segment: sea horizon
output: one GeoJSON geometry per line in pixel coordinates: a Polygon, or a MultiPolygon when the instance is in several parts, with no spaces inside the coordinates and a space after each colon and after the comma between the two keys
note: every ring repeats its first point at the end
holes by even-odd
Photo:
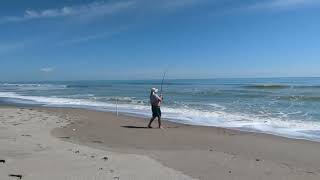
{"type": "MultiPolygon", "coordinates": [[[[73,79],[67,80],[60,80],[62,79],[54,80],[21,80],[23,81],[15,80],[0,80],[0,83],[23,83],[40,82],[38,83],[47,82],[62,82],[81,81],[157,81],[162,80],[162,77],[158,77],[160,78],[153,78],[147,79],[149,78],[144,79],[140,78],[134,79],[77,79],[71,80],[73,79]]],[[[271,76],[269,77],[220,77],[200,78],[175,78],[165,77],[165,80],[210,80],[229,79],[301,79],[310,78],[308,79],[316,78],[320,78],[320,76],[287,76],[289,77],[283,76],[271,76]]]]}

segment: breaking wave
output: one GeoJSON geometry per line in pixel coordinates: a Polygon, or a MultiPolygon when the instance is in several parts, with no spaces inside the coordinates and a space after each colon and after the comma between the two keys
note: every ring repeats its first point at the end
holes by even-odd
{"type": "Polygon", "coordinates": [[[257,89],[284,89],[292,87],[289,85],[273,84],[258,84],[256,85],[247,85],[243,86],[244,88],[257,89]]]}
{"type": "Polygon", "coordinates": [[[42,90],[59,89],[63,89],[67,87],[66,85],[54,84],[45,84],[27,83],[2,83],[1,85],[0,83],[0,88],[7,89],[12,89],[17,90],[15,89],[26,90],[42,90]]]}

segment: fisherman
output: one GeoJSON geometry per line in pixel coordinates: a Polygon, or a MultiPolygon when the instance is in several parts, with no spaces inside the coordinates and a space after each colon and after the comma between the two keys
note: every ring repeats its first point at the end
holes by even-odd
{"type": "Polygon", "coordinates": [[[161,113],[160,106],[163,99],[163,97],[161,94],[159,97],[158,93],[157,95],[158,89],[154,88],[151,89],[150,97],[150,101],[152,108],[152,119],[151,117],[150,121],[148,125],[148,128],[152,128],[151,125],[155,118],[158,118],[158,124],[160,129],[164,129],[163,128],[161,125],[161,113]]]}

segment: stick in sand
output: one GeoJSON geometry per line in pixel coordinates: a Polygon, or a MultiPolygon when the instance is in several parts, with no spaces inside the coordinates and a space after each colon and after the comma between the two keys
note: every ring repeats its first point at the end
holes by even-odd
{"type": "MultiPolygon", "coordinates": [[[[162,82],[161,83],[160,94],[162,98],[163,101],[163,97],[162,93],[164,80],[167,72],[167,70],[166,70],[163,75],[162,82]]],[[[162,126],[161,129],[164,129],[162,126]]]]}
{"type": "Polygon", "coordinates": [[[116,98],[116,114],[118,118],[118,98],[116,98]]]}

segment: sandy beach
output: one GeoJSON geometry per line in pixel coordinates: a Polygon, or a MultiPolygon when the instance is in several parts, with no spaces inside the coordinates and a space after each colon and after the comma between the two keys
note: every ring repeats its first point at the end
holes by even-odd
{"type": "Polygon", "coordinates": [[[122,115],[118,116],[112,113],[70,108],[25,108],[4,107],[0,109],[1,126],[0,137],[0,159],[5,160],[5,163],[0,163],[0,179],[16,179],[20,177],[9,177],[9,175],[23,175],[22,179],[38,180],[43,179],[183,179],[254,180],[258,179],[291,180],[315,180],[320,178],[320,144],[316,142],[290,139],[270,135],[209,127],[193,126],[164,122],[166,129],[162,130],[154,128],[150,129],[145,128],[147,119],[122,115]]]}
{"type": "Polygon", "coordinates": [[[55,138],[50,133],[52,129],[65,126],[72,121],[76,117],[69,117],[65,114],[56,114],[58,115],[49,114],[40,109],[28,108],[0,107],[0,180],[8,180],[17,179],[30,180],[104,180],[108,179],[112,180],[127,179],[193,179],[177,171],[167,167],[145,155],[141,155],[120,153],[97,149],[77,144],[62,141],[63,137],[55,138]]]}

